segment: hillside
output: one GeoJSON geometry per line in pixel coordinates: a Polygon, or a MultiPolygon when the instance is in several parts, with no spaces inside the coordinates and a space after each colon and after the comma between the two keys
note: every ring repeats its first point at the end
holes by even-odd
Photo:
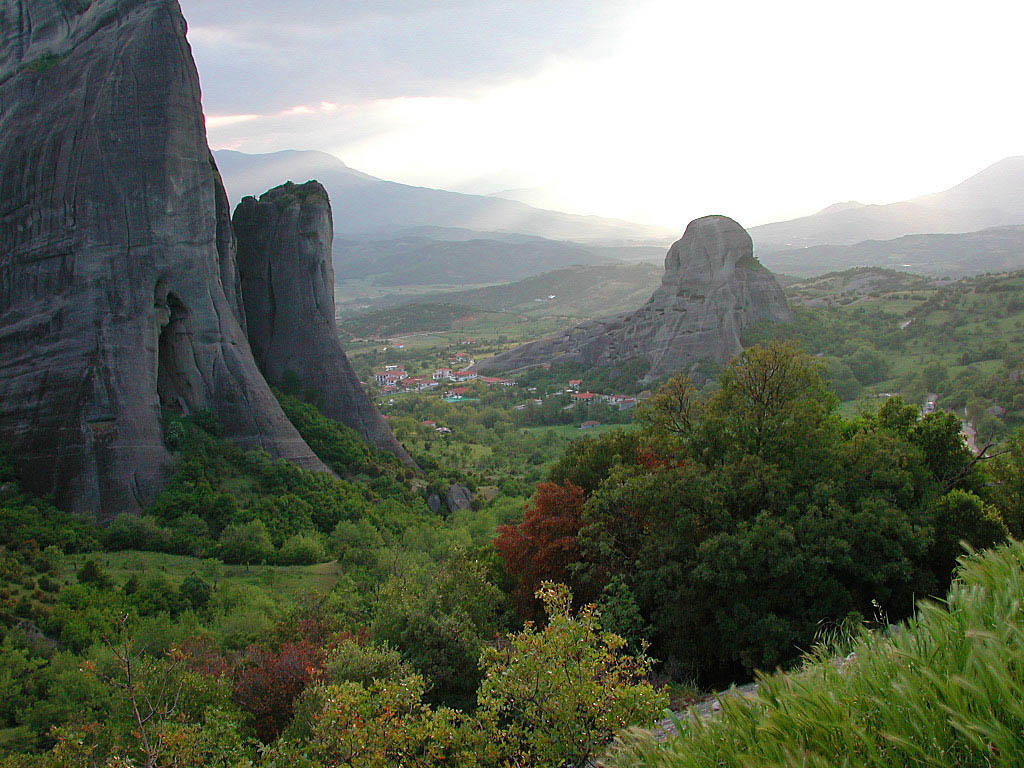
{"type": "MultiPolygon", "coordinates": [[[[441,292],[413,296],[393,295],[371,302],[353,302],[339,307],[340,316],[350,316],[368,309],[383,314],[396,312],[399,305],[446,305],[491,311],[512,312],[530,317],[555,316],[588,319],[612,312],[624,311],[642,305],[658,285],[662,271],[657,265],[645,262],[636,264],[606,264],[568,267],[500,285],[461,291],[441,292]]],[[[432,330],[418,325],[405,330],[432,330]]],[[[347,321],[342,323],[347,328],[351,323],[347,321]]]]}
{"type": "Polygon", "coordinates": [[[987,228],[1024,224],[1024,157],[1011,157],[998,162],[950,189],[905,201],[884,205],[867,205],[851,202],[836,204],[810,216],[753,227],[750,232],[761,257],[771,252],[822,245],[850,245],[867,240],[888,240],[912,234],[973,232],[987,228]]]}
{"type": "Polygon", "coordinates": [[[989,272],[997,272],[1024,268],[1024,226],[1006,226],[959,234],[915,234],[888,240],[869,240],[851,245],[823,244],[796,249],[762,252],[760,259],[772,270],[799,276],[819,275],[827,272],[865,266],[904,269],[924,274],[960,277],[989,272]]]}
{"type": "Polygon", "coordinates": [[[979,439],[1004,439],[1024,424],[1024,358],[1019,351],[1024,347],[1024,272],[977,276],[953,281],[863,267],[794,283],[785,288],[788,299],[795,309],[794,322],[752,329],[743,336],[744,344],[759,343],[771,338],[795,341],[820,359],[832,389],[847,405],[847,413],[874,407],[878,399],[888,393],[899,393],[906,401],[921,404],[933,397],[937,408],[954,412],[973,424],[979,439]]]}
{"type": "Polygon", "coordinates": [[[454,241],[442,241],[421,237],[403,237],[389,240],[366,240],[346,239],[336,240],[334,247],[335,276],[338,281],[371,278],[376,284],[384,286],[448,284],[456,285],[518,280],[533,275],[573,265],[610,263],[613,258],[574,243],[555,241],[532,237],[524,237],[511,242],[493,239],[474,239],[454,241]]]}
{"type": "Polygon", "coordinates": [[[214,154],[233,204],[245,195],[256,195],[287,180],[301,182],[315,178],[323,184],[335,205],[334,231],[340,235],[379,233],[392,234],[416,226],[449,227],[483,231],[521,233],[559,240],[629,242],[653,240],[666,242],[673,234],[661,228],[593,216],[582,216],[535,208],[519,202],[487,196],[471,195],[386,181],[352,169],[333,156],[322,152],[289,150],[267,154],[248,154],[221,149],[214,154]]]}

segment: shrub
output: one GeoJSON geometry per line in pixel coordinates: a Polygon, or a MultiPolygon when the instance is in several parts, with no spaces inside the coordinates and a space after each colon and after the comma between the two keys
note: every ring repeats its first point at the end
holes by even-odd
{"type": "Polygon", "coordinates": [[[325,561],[327,557],[323,540],[319,535],[312,533],[296,534],[286,540],[278,553],[277,560],[281,565],[310,565],[325,561]]]}
{"type": "Polygon", "coordinates": [[[201,578],[192,573],[184,579],[179,589],[182,595],[192,608],[197,610],[205,608],[211,599],[213,590],[212,586],[201,578]]]}
{"type": "Polygon", "coordinates": [[[101,588],[109,587],[111,582],[109,575],[101,569],[95,559],[89,557],[82,565],[77,572],[76,577],[79,582],[83,584],[91,584],[101,588]]]}
{"type": "Polygon", "coordinates": [[[317,676],[322,662],[322,651],[305,641],[296,643],[286,643],[276,652],[263,648],[254,647],[250,648],[236,681],[234,693],[237,704],[251,716],[254,728],[261,739],[266,742],[275,739],[291,719],[295,700],[317,676]]]}
{"type": "Polygon", "coordinates": [[[597,757],[616,732],[629,725],[651,723],[668,704],[665,695],[655,691],[647,680],[653,661],[642,652],[633,657],[623,652],[625,640],[601,629],[599,613],[590,605],[574,615],[571,610],[572,596],[566,587],[546,583],[538,593],[548,617],[548,625],[540,631],[529,622],[521,633],[511,636],[506,646],[486,648],[480,661],[486,675],[479,689],[477,718],[496,729],[495,739],[501,742],[505,764],[537,766],[582,766],[597,757]]]}
{"type": "Polygon", "coordinates": [[[273,553],[273,546],[265,525],[259,519],[246,523],[226,526],[219,540],[218,552],[222,560],[227,563],[247,565],[266,561],[273,553]]]}

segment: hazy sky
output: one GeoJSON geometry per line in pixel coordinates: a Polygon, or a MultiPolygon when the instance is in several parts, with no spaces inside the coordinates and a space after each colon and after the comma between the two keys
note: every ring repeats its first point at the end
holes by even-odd
{"type": "Polygon", "coordinates": [[[887,202],[939,190],[1006,156],[1024,153],[1024,109],[1020,33],[1024,26],[1024,2],[787,0],[740,2],[549,0],[538,2],[333,0],[181,0],[202,82],[211,145],[255,153],[289,148],[327,150],[359,170],[392,180],[479,193],[513,190],[528,203],[678,227],[705,213],[727,213],[747,226],[809,213],[836,201],[887,202]]]}

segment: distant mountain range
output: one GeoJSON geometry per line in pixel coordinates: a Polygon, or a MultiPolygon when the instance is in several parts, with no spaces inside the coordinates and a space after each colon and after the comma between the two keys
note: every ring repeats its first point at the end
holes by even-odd
{"type": "MultiPolygon", "coordinates": [[[[335,265],[337,279],[367,279],[381,286],[492,283],[517,280],[574,265],[598,265],[621,261],[660,261],[677,233],[625,221],[561,213],[494,196],[465,194],[388,182],[350,168],[332,155],[313,151],[288,151],[256,155],[223,150],[214,153],[233,202],[248,194],[257,195],[286,180],[318,179],[330,192],[335,223],[335,265]]],[[[995,164],[948,190],[889,205],[865,205],[854,201],[837,203],[810,216],[750,228],[757,256],[771,270],[796,276],[810,276],[860,266],[878,266],[935,275],[961,276],[990,271],[1024,269],[1024,157],[1010,157],[995,164]]]]}
{"type": "Polygon", "coordinates": [[[749,230],[760,258],[769,253],[825,245],[850,245],[868,240],[888,240],[914,234],[941,234],[974,232],[985,229],[1010,225],[1024,225],[1024,156],[1004,159],[950,189],[910,200],[884,205],[865,205],[854,202],[838,203],[810,216],[754,227],[749,230]]]}
{"type": "Polygon", "coordinates": [[[221,149],[214,154],[233,205],[245,195],[259,195],[272,187],[290,180],[299,183],[312,179],[320,181],[330,194],[336,234],[344,236],[371,236],[382,241],[413,227],[455,228],[484,232],[516,233],[558,240],[619,245],[656,243],[665,246],[678,234],[661,228],[601,217],[570,214],[536,208],[517,201],[482,195],[471,195],[386,181],[350,168],[334,156],[323,152],[290,150],[266,154],[249,154],[221,149]]]}
{"type": "Polygon", "coordinates": [[[887,240],[869,240],[850,245],[818,245],[793,250],[762,253],[759,260],[774,272],[801,277],[812,276],[863,266],[881,267],[937,276],[961,277],[988,272],[1024,270],[1024,226],[1008,226],[958,234],[918,234],[887,240]]]}

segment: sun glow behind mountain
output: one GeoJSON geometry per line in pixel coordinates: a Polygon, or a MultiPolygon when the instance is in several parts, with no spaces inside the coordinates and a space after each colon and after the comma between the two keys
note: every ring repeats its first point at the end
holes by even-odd
{"type": "MultiPolygon", "coordinates": [[[[993,161],[1023,151],[1024,107],[1012,95],[1016,90],[1016,32],[1024,21],[1024,10],[1001,3],[980,3],[966,16],[956,4],[863,2],[850,7],[817,2],[692,4],[658,0],[615,9],[591,33],[587,50],[560,50],[545,56],[535,67],[413,89],[342,95],[325,79],[315,101],[264,110],[254,89],[252,110],[230,112],[207,102],[211,143],[258,153],[286,148],[314,148],[331,152],[359,170],[402,182],[488,194],[514,190],[519,200],[550,207],[678,227],[693,216],[712,211],[728,212],[748,225],[809,213],[841,198],[883,203],[946,187],[993,161]]],[[[204,68],[204,47],[232,45],[223,29],[199,25],[191,35],[204,81],[220,74],[204,68]]]]}

